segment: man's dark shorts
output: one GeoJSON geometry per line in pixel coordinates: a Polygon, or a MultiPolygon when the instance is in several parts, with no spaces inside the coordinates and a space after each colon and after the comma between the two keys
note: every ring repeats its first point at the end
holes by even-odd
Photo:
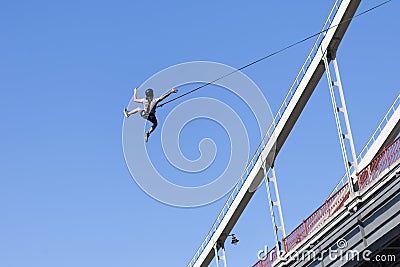
{"type": "Polygon", "coordinates": [[[142,118],[146,119],[154,124],[157,124],[157,119],[155,115],[155,113],[150,113],[149,115],[146,111],[142,110],[140,114],[142,117],[142,118]]]}

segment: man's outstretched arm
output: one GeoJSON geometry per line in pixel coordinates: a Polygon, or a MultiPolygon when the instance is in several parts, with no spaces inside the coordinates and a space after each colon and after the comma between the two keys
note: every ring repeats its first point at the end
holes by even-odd
{"type": "Polygon", "coordinates": [[[172,89],[167,93],[164,95],[160,97],[158,101],[162,101],[173,93],[179,92],[178,91],[178,90],[174,88],[172,89]]]}
{"type": "Polygon", "coordinates": [[[140,103],[143,102],[142,99],[139,99],[136,97],[138,88],[137,87],[134,89],[134,93],[133,98],[134,102],[140,103]]]}

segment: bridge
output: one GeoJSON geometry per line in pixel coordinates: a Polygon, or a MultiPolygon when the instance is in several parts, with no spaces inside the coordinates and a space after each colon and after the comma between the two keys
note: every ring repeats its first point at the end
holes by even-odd
{"type": "Polygon", "coordinates": [[[231,231],[262,181],[266,182],[275,239],[275,247],[253,266],[256,267],[283,266],[340,266],[344,265],[324,257],[321,261],[304,261],[291,257],[294,252],[298,253],[308,250],[319,251],[337,246],[334,242],[341,238],[346,241],[346,250],[355,248],[359,251],[370,249],[373,254],[382,244],[387,245],[400,236],[399,229],[400,217],[398,213],[399,174],[400,142],[397,138],[399,131],[400,101],[398,96],[365,146],[357,157],[354,147],[343,90],[340,79],[339,66],[336,56],[338,48],[349,25],[360,3],[360,0],[336,0],[306,59],[301,67],[267,131],[227,199],[223,207],[197,250],[186,267],[201,267],[208,266],[214,258],[218,267],[221,261],[226,267],[226,258],[224,244],[231,231]],[[290,233],[286,235],[281,209],[277,181],[274,170],[274,161],[324,73],[327,76],[343,159],[345,170],[344,175],[323,205],[290,233]],[[373,231],[378,226],[380,231],[373,231]]]}
{"type": "Polygon", "coordinates": [[[389,255],[393,256],[388,266],[398,266],[400,259],[400,147],[400,138],[397,138],[393,143],[386,147],[366,166],[358,174],[358,189],[352,196],[347,183],[326,200],[323,204],[284,239],[284,252],[279,255],[276,247],[269,251],[265,257],[252,266],[254,267],[285,266],[363,266],[367,266],[385,247],[387,251],[385,256],[389,255]],[[344,257],[339,260],[339,256],[344,257]]]}

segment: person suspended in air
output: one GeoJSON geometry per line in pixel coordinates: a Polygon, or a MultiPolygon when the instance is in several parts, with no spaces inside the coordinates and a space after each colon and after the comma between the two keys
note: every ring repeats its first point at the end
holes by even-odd
{"type": "Polygon", "coordinates": [[[138,99],[136,95],[137,95],[138,88],[134,88],[134,94],[133,98],[134,102],[139,103],[143,103],[144,107],[143,109],[139,107],[129,111],[126,107],[124,110],[124,114],[126,118],[138,112],[140,112],[141,117],[151,122],[153,124],[148,131],[144,135],[145,142],[147,142],[150,135],[156,128],[158,124],[156,116],[156,112],[157,104],[162,101],[170,95],[174,93],[178,92],[178,90],[173,88],[169,92],[162,96],[158,98],[154,98],[154,94],[153,89],[150,88],[145,91],[146,98],[138,99]]]}

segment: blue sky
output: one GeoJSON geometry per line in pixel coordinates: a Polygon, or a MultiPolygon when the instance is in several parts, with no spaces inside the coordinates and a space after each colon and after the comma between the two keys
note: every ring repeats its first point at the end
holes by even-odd
{"type": "MultiPolygon", "coordinates": [[[[0,208],[0,266],[14,267],[31,266],[97,266],[143,266],[163,264],[167,266],[185,266],[204,237],[223,204],[223,199],[204,207],[187,209],[168,206],[153,199],[143,192],[133,180],[125,164],[121,141],[123,117],[122,110],[130,101],[133,89],[158,71],[175,64],[196,60],[220,62],[237,68],[319,31],[334,1],[281,2],[277,1],[234,2],[230,1],[170,2],[117,1],[5,1],[0,10],[0,119],[1,123],[0,208]]],[[[398,35],[400,2],[394,1],[352,21],[337,53],[357,153],[359,151],[399,92],[398,72],[400,39],[398,35]]],[[[276,167],[286,227],[288,233],[322,203],[344,171],[326,79],[323,77],[277,159],[276,167]]],[[[227,246],[228,266],[250,266],[256,262],[257,251],[274,243],[265,190],[261,188],[254,196],[234,230],[240,241],[237,246],[227,246]]],[[[312,45],[312,39],[243,71],[263,90],[273,112],[277,109],[312,45]]],[[[382,1],[362,1],[359,12],[369,8],[382,1]]],[[[205,90],[194,96],[209,96],[213,92],[205,90]]],[[[159,116],[163,119],[171,108],[165,108],[159,116]]],[[[196,151],[186,148],[189,156],[196,151]]]]}

